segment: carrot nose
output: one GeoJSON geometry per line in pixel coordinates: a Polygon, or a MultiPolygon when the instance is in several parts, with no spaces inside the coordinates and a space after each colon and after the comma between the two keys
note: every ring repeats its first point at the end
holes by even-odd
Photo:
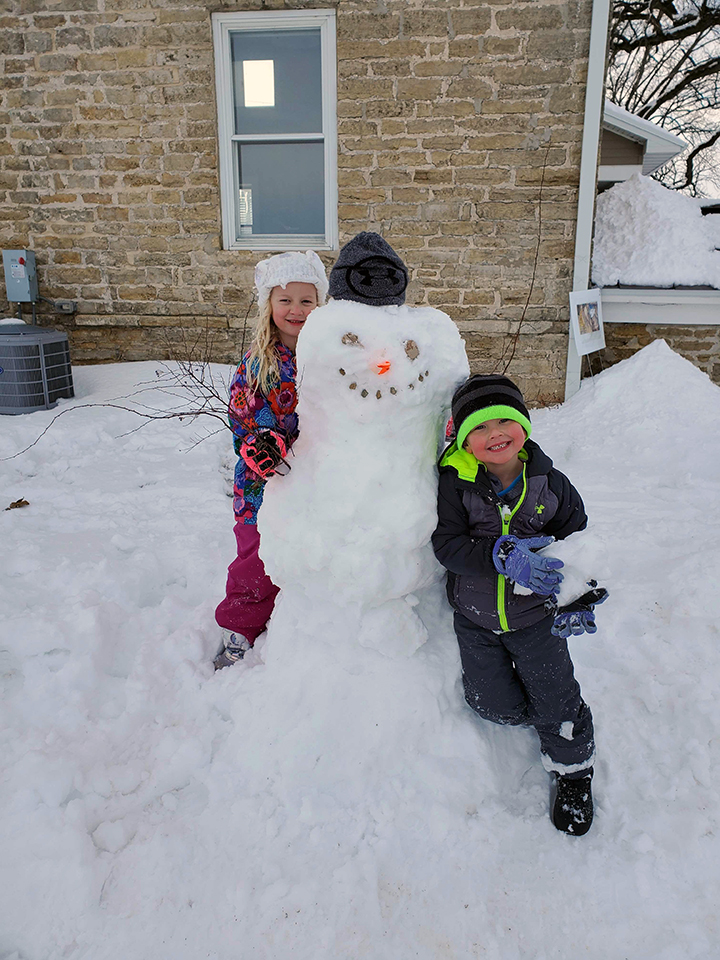
{"type": "Polygon", "coordinates": [[[391,368],[391,361],[387,360],[378,361],[378,362],[374,365],[379,375],[382,375],[388,372],[391,368]]]}

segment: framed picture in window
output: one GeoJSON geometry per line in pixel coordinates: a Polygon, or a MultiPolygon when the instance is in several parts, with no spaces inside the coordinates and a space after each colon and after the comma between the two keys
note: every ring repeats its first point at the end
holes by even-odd
{"type": "Polygon", "coordinates": [[[570,292],[570,322],[578,355],[582,356],[603,349],[605,345],[604,331],[602,315],[600,289],[596,289],[570,292]]]}

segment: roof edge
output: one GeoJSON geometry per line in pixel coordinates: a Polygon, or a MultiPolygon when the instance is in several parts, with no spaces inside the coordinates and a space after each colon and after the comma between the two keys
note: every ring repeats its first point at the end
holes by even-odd
{"type": "Polygon", "coordinates": [[[604,104],[603,127],[625,136],[630,139],[645,144],[645,154],[643,168],[643,173],[649,173],[683,151],[689,145],[683,139],[665,130],[657,124],[635,115],[606,99],[604,104]]]}

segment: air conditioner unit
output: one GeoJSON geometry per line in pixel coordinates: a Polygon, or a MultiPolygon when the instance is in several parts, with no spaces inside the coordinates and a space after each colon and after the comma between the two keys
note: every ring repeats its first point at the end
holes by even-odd
{"type": "Polygon", "coordinates": [[[20,414],[53,407],[60,398],[66,399],[74,396],[68,339],[65,333],[19,322],[0,323],[0,414],[20,414]]]}

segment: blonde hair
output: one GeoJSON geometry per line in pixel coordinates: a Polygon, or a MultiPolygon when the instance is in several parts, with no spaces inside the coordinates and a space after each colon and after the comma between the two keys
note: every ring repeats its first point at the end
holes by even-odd
{"type": "MultiPolygon", "coordinates": [[[[281,359],[277,348],[281,342],[279,331],[272,317],[272,292],[279,287],[285,288],[284,284],[279,284],[272,287],[265,295],[265,299],[259,305],[259,313],[246,366],[246,375],[248,384],[253,391],[259,391],[266,396],[276,386],[280,383],[280,371],[281,359]]],[[[321,305],[323,297],[316,282],[312,284],[315,290],[316,306],[321,305]]],[[[288,281],[288,282],[311,283],[310,281],[288,281]]]]}
{"type": "Polygon", "coordinates": [[[248,362],[246,366],[247,382],[251,389],[267,395],[280,381],[279,367],[280,361],[276,345],[280,342],[278,330],[272,319],[272,308],[269,296],[261,307],[249,353],[248,362]]]}

